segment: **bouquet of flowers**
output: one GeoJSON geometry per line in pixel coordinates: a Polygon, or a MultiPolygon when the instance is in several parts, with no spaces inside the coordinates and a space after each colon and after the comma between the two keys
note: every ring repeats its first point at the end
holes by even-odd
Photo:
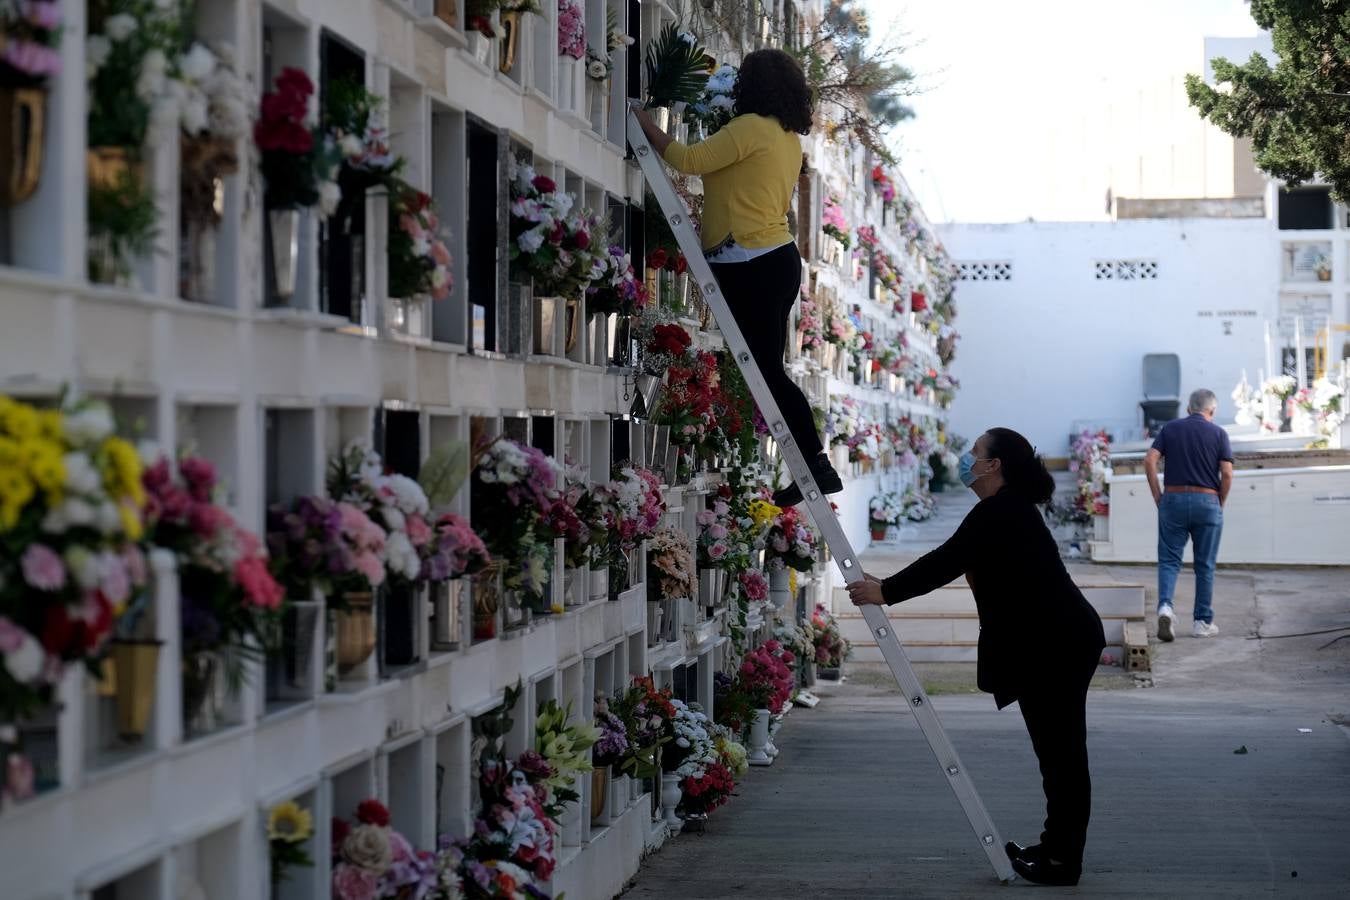
{"type": "Polygon", "coordinates": [[[723,63],[708,79],[701,97],[689,107],[690,112],[704,127],[709,135],[714,134],[728,123],[734,115],[734,90],[738,75],[737,67],[723,63]]]}
{"type": "Polygon", "coordinates": [[[772,569],[788,568],[801,572],[810,572],[815,565],[817,552],[817,535],[796,507],[791,507],[782,510],[769,528],[765,546],[767,565],[772,569]]]}
{"type": "Polygon", "coordinates": [[[311,813],[294,802],[289,800],[277,804],[268,812],[267,835],[269,843],[270,877],[274,895],[287,876],[287,869],[293,867],[311,867],[314,863],[303,844],[313,836],[313,822],[311,813]]]}
{"type": "Polygon", "coordinates": [[[851,397],[846,396],[838,399],[832,398],[827,418],[825,431],[831,445],[847,444],[856,437],[863,426],[863,419],[858,402],[851,397]]]}
{"type": "Polygon", "coordinates": [[[270,210],[318,206],[323,215],[332,215],[336,210],[343,194],[337,180],[337,171],[341,162],[338,150],[330,137],[307,124],[309,98],[314,94],[314,85],[304,70],[287,67],[276,78],[276,90],[263,94],[259,116],[254,127],[254,140],[261,152],[260,167],[265,183],[264,206],[270,210]]]}
{"type": "Polygon", "coordinates": [[[676,774],[682,778],[701,776],[708,766],[717,761],[715,746],[708,730],[712,723],[700,709],[692,707],[677,699],[671,699],[671,704],[675,711],[672,719],[673,739],[662,752],[662,768],[664,772],[676,774]]]}
{"type": "Polygon", "coordinates": [[[793,661],[789,666],[794,669],[803,660],[814,658],[814,628],[809,620],[800,625],[789,622],[781,622],[776,624],[774,628],[774,639],[787,651],[791,654],[793,661]]]}
{"type": "Polygon", "coordinates": [[[936,502],[931,495],[916,490],[910,486],[906,491],[902,500],[903,514],[904,519],[913,522],[920,522],[925,521],[932,517],[936,507],[936,502]]]}
{"type": "Polygon", "coordinates": [[[545,514],[545,522],[555,535],[565,540],[565,564],[567,568],[581,568],[589,565],[598,550],[608,542],[608,520],[612,513],[612,499],[607,486],[590,487],[580,478],[579,473],[572,472],[562,493],[545,514]]]}
{"type": "Polygon", "coordinates": [[[114,435],[112,413],[103,404],[69,402],[60,409],[39,409],[0,395],[0,584],[0,727],[20,720],[51,701],[65,663],[82,663],[94,674],[116,623],[126,632],[135,621],[118,622],[119,616],[137,610],[139,590],[146,580],[146,562],[136,544],[143,535],[142,510],[146,501],[137,449],[114,435]]]}
{"type": "Polygon", "coordinates": [[[215,201],[216,184],[219,178],[237,171],[240,166],[235,143],[249,133],[251,122],[250,108],[254,92],[250,83],[238,73],[233,48],[222,44],[214,51],[195,41],[189,50],[177,60],[181,79],[173,83],[180,110],[181,127],[183,132],[181,174],[182,215],[190,222],[216,224],[218,220],[215,201]]]}
{"type": "Polygon", "coordinates": [[[826,315],[825,340],[845,350],[851,349],[856,338],[857,330],[850,318],[845,315],[838,314],[834,309],[830,309],[826,315]]]}
{"type": "Polygon", "coordinates": [[[624,723],[629,746],[627,754],[621,762],[620,768],[638,778],[652,777],[661,773],[656,760],[657,751],[675,737],[673,724],[676,712],[670,689],[656,689],[650,676],[634,677],[629,687],[614,699],[610,709],[624,723]]]}
{"type": "Polygon", "coordinates": [[[746,655],[741,665],[739,673],[740,689],[749,696],[754,709],[766,709],[776,715],[782,712],[794,689],[795,679],[789,666],[793,659],[792,654],[783,650],[776,640],[770,640],[746,655]]]}
{"type": "Polygon", "coordinates": [[[27,0],[22,3],[6,3],[0,10],[0,32],[6,35],[5,47],[0,48],[0,86],[21,88],[42,87],[47,79],[60,73],[59,44],[62,32],[62,13],[59,0],[27,0]]]}
{"type": "Polygon", "coordinates": [[[709,724],[708,729],[713,738],[715,748],[718,754],[721,765],[725,766],[733,777],[741,777],[749,770],[747,749],[738,739],[738,735],[728,728],[720,724],[709,724]]]}
{"type": "Polygon", "coordinates": [[[701,774],[685,776],[680,783],[682,793],[679,809],[680,815],[706,815],[722,805],[730,798],[735,787],[735,780],[732,772],[724,761],[720,759],[706,766],[701,774]]]}
{"type": "Polygon", "coordinates": [[[699,513],[697,519],[699,528],[698,559],[700,567],[721,569],[737,573],[748,567],[751,548],[740,531],[727,502],[719,498],[714,500],[712,508],[699,513]]]}
{"type": "Polygon", "coordinates": [[[513,161],[511,165],[510,245],[509,256],[514,272],[533,279],[536,295],[543,296],[579,297],[604,274],[608,254],[602,243],[607,230],[596,217],[585,211],[573,212],[574,198],[560,189],[552,179],[535,173],[534,168],[513,161]]]}
{"type": "Polygon", "coordinates": [[[603,266],[603,273],[587,287],[588,310],[592,312],[631,315],[639,313],[646,306],[648,298],[645,283],[635,275],[630,256],[621,245],[610,244],[604,254],[597,254],[596,265],[603,266]]]}
{"type": "Polygon", "coordinates": [[[327,141],[336,148],[340,165],[338,177],[342,192],[341,201],[335,214],[340,223],[348,221],[365,198],[367,189],[381,185],[397,188],[399,175],[407,161],[392,151],[387,130],[376,124],[376,113],[385,102],[384,98],[368,89],[360,79],[348,75],[330,81],[326,86],[324,101],[324,123],[327,141]]]}
{"type": "Polygon", "coordinates": [[[740,573],[738,577],[738,582],[747,600],[754,602],[762,602],[768,599],[769,587],[768,579],[760,568],[751,568],[740,573]]]}
{"type": "Polygon", "coordinates": [[[665,372],[677,366],[686,366],[689,362],[693,339],[682,325],[672,322],[655,323],[658,314],[654,310],[649,320],[645,317],[644,326],[651,325],[646,330],[646,337],[643,343],[643,366],[646,371],[654,373],[665,372]]]}
{"type": "Polygon", "coordinates": [[[816,665],[822,668],[839,668],[851,653],[851,645],[840,633],[836,620],[823,604],[817,604],[812,617],[813,633],[816,665]]]}
{"type": "Polygon", "coordinates": [[[642,542],[652,536],[664,515],[666,507],[659,480],[650,470],[633,466],[616,467],[609,489],[614,499],[613,520],[610,526],[617,548],[629,553],[642,542]]]}
{"type": "Polygon", "coordinates": [[[834,196],[828,196],[824,200],[822,208],[822,230],[828,235],[839,241],[846,251],[851,247],[851,239],[848,225],[845,219],[843,211],[834,196]]]}
{"type": "Polygon", "coordinates": [[[1264,418],[1264,409],[1259,393],[1251,387],[1247,380],[1244,372],[1243,378],[1230,395],[1237,408],[1235,419],[1235,424],[1242,426],[1261,424],[1264,418]]]}
{"type": "Polygon", "coordinates": [[[438,870],[436,855],[430,851],[417,851],[403,835],[390,827],[390,812],[379,800],[369,799],[359,803],[353,823],[335,816],[332,820],[332,893],[334,900],[403,900],[421,895],[422,887],[434,885],[438,870]]]}
{"type": "Polygon", "coordinates": [[[178,462],[179,479],[175,479],[168,458],[162,457],[142,474],[146,498],[147,543],[172,551],[178,560],[180,591],[180,624],[184,659],[228,648],[234,652],[226,657],[234,676],[240,675],[243,659],[255,655],[254,642],[266,649],[276,640],[278,617],[285,591],[269,572],[266,549],[256,535],[240,527],[228,511],[215,503],[217,475],[210,461],[188,456],[178,462]]]}
{"type": "Polygon", "coordinates": [[[670,427],[672,443],[683,446],[699,444],[717,424],[714,405],[720,380],[720,372],[717,356],[711,352],[701,351],[688,354],[681,364],[672,365],[668,372],[668,384],[652,422],[670,427]]]}
{"type": "Polygon", "coordinates": [[[550,790],[552,802],[547,808],[553,816],[561,815],[564,805],[580,799],[574,788],[577,773],[592,772],[591,751],[601,735],[596,727],[584,722],[569,722],[572,708],[561,708],[555,700],[550,700],[540,706],[536,722],[535,751],[548,763],[551,773],[543,780],[550,790]]]}
{"type": "Polygon", "coordinates": [[[656,531],[651,540],[648,551],[648,566],[651,578],[662,599],[693,598],[698,596],[698,585],[693,545],[683,531],[675,528],[665,527],[656,531]]]}
{"type": "Polygon", "coordinates": [[[324,497],[299,497],[288,506],[276,505],[269,510],[267,540],[272,572],[284,588],[286,595],[298,600],[309,601],[316,591],[327,597],[331,608],[342,609],[345,594],[373,591],[386,579],[384,530],[372,522],[360,508],[348,503],[339,503],[324,497]]]}
{"type": "Polygon", "coordinates": [[[797,324],[797,330],[802,336],[802,350],[809,350],[822,345],[825,341],[825,337],[818,306],[810,297],[803,295],[800,303],[797,324]]]}
{"type": "Polygon", "coordinates": [[[1074,440],[1069,467],[1071,471],[1077,474],[1077,495],[1076,504],[1085,516],[1107,515],[1109,511],[1109,499],[1107,491],[1106,476],[1110,467],[1110,439],[1105,431],[1092,432],[1084,431],[1074,440]]]}
{"type": "Polygon", "coordinates": [[[1321,434],[1329,438],[1338,429],[1344,420],[1344,393],[1339,384],[1323,375],[1315,381],[1311,387],[1300,389],[1294,396],[1293,401],[1299,410],[1314,420],[1321,434]]]}
{"type": "Polygon", "coordinates": [[[544,518],[560,496],[557,487],[562,470],[556,462],[541,451],[505,438],[498,438],[479,453],[471,484],[471,499],[475,521],[482,529],[486,545],[492,556],[509,561],[504,582],[508,589],[522,591],[529,605],[538,610],[543,609],[545,590],[549,582],[552,554],[551,533],[544,518]]]}
{"type": "Polygon", "coordinates": [[[609,79],[614,69],[614,60],[613,55],[617,50],[631,45],[635,41],[618,24],[617,13],[614,6],[606,6],[606,39],[604,51],[589,46],[586,51],[587,67],[587,76],[594,81],[605,81],[609,79]]]}
{"type": "Polygon", "coordinates": [[[430,294],[434,301],[449,298],[453,286],[450,253],[443,240],[438,219],[433,208],[430,196],[396,180],[389,199],[388,251],[389,255],[388,292],[390,297],[409,298],[418,294],[430,294]]]}
{"type": "Polygon", "coordinates": [[[440,582],[474,575],[486,568],[492,560],[482,540],[472,529],[467,521],[452,512],[439,517],[433,527],[433,536],[425,549],[422,564],[421,578],[429,582],[440,582]]]}
{"type": "Polygon", "coordinates": [[[871,175],[873,187],[882,200],[884,206],[889,206],[894,203],[897,195],[896,189],[893,181],[879,164],[873,168],[871,175]]]}
{"type": "Polygon", "coordinates": [[[587,49],[584,5],[576,0],[558,0],[558,55],[580,60],[585,58],[587,49]]]}
{"type": "Polygon", "coordinates": [[[619,765],[630,751],[630,745],[627,729],[622,719],[610,710],[608,701],[603,694],[597,693],[593,711],[598,737],[592,749],[592,765],[600,769],[619,765]]]}
{"type": "Polygon", "coordinates": [[[714,707],[718,726],[728,729],[736,735],[743,735],[750,725],[755,709],[755,699],[744,690],[740,679],[735,675],[724,672],[715,672],[714,677],[714,707]]]}
{"type": "Polygon", "coordinates": [[[423,490],[415,480],[396,473],[386,474],[380,455],[368,447],[354,445],[330,462],[327,488],[330,495],[358,508],[382,527],[386,535],[384,556],[389,574],[403,584],[415,583],[421,579],[422,559],[429,549],[434,535],[426,520],[430,506],[423,490]]]}

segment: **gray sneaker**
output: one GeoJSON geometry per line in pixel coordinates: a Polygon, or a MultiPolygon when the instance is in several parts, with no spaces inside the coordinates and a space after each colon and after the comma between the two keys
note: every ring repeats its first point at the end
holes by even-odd
{"type": "Polygon", "coordinates": [[[1172,642],[1174,639],[1173,624],[1174,618],[1173,608],[1169,605],[1164,605],[1159,608],[1158,615],[1157,633],[1160,640],[1164,642],[1172,642]]]}
{"type": "Polygon", "coordinates": [[[1219,632],[1218,627],[1212,623],[1208,623],[1201,620],[1194,620],[1193,625],[1192,636],[1198,638],[1211,637],[1216,636],[1219,632]]]}

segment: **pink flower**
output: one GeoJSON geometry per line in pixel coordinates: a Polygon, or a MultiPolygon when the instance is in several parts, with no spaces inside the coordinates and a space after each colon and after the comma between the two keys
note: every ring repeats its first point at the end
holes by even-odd
{"type": "Polygon", "coordinates": [[[251,605],[267,609],[279,609],[284,598],[284,590],[271,575],[264,560],[256,556],[241,558],[236,564],[234,574],[243,591],[246,598],[251,605]]]}
{"type": "Polygon", "coordinates": [[[100,582],[99,589],[107,600],[116,607],[127,600],[130,595],[131,586],[124,560],[121,556],[110,553],[104,553],[99,558],[100,582]]]}
{"type": "Polygon", "coordinates": [[[442,241],[434,241],[431,246],[431,256],[434,262],[439,266],[448,266],[452,260],[448,249],[442,241]]]}
{"type": "Polygon", "coordinates": [[[24,579],[30,586],[38,590],[52,592],[61,590],[66,584],[66,573],[64,565],[59,555],[43,544],[31,544],[23,554],[21,562],[24,579]]]}
{"type": "Polygon", "coordinates": [[[191,508],[188,518],[190,528],[200,537],[207,540],[211,540],[221,533],[233,529],[234,523],[229,511],[210,503],[199,503],[191,508]]]}
{"type": "Polygon", "coordinates": [[[212,463],[207,460],[197,457],[187,457],[179,462],[179,470],[193,499],[201,503],[210,502],[212,493],[217,481],[217,474],[212,463]]]}
{"type": "Polygon", "coordinates": [[[25,642],[28,636],[26,631],[4,616],[0,616],[0,653],[10,654],[16,652],[25,642]]]}
{"type": "Polygon", "coordinates": [[[35,775],[33,766],[26,756],[16,752],[10,753],[6,761],[6,776],[4,788],[4,795],[9,802],[19,801],[34,795],[35,775]]]}
{"type": "Polygon", "coordinates": [[[375,900],[378,881],[378,875],[363,868],[346,863],[339,863],[335,868],[333,875],[333,895],[336,900],[375,900]]]}
{"type": "Polygon", "coordinates": [[[53,48],[27,41],[13,41],[4,48],[0,58],[14,68],[31,76],[40,77],[57,75],[60,70],[60,56],[53,48]]]}
{"type": "Polygon", "coordinates": [[[122,548],[122,558],[132,585],[143,585],[148,581],[148,576],[145,556],[138,545],[128,544],[122,548]]]}
{"type": "Polygon", "coordinates": [[[384,582],[386,575],[386,570],[382,561],[373,552],[361,552],[354,555],[353,563],[356,570],[366,577],[372,588],[378,587],[384,582]]]}
{"type": "Polygon", "coordinates": [[[434,536],[433,531],[421,516],[415,514],[407,515],[405,529],[409,541],[416,547],[423,547],[432,540],[434,536]]]}

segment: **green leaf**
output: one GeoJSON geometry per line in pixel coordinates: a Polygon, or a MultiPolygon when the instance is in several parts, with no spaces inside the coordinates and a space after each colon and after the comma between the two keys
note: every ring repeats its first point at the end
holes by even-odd
{"type": "Polygon", "coordinates": [[[466,480],[471,466],[469,442],[454,440],[435,448],[421,467],[418,479],[433,509],[444,508],[451,503],[466,480]]]}
{"type": "Polygon", "coordinates": [[[706,51],[695,42],[686,41],[674,22],[670,22],[648,48],[645,62],[648,84],[647,108],[669,106],[680,102],[691,104],[698,101],[706,87],[709,76],[706,51]]]}

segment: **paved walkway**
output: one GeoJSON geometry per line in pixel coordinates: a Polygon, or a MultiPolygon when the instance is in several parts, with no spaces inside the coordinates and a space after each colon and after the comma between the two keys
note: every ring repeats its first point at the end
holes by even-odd
{"type": "MultiPolygon", "coordinates": [[[[1083,879],[1079,888],[1052,892],[1057,896],[1174,897],[1350,897],[1350,639],[1331,642],[1346,631],[1303,637],[1276,636],[1350,625],[1350,569],[1252,570],[1221,570],[1215,599],[1220,638],[1156,644],[1151,687],[1092,692],[1089,702],[1089,740],[1094,776],[1094,815],[1083,879]]],[[[793,712],[777,743],[783,752],[774,768],[751,771],[735,800],[712,817],[705,835],[681,835],[647,861],[626,898],[727,898],[982,897],[1037,889],[1025,883],[999,886],[908,712],[886,680],[856,669],[857,678],[823,687],[820,707],[793,712]]],[[[942,695],[933,700],[1005,839],[1036,841],[1044,804],[1034,758],[1016,707],[998,713],[984,695],[942,695]]],[[[1075,568],[1075,575],[1141,582],[1152,587],[1151,567],[1075,568]]],[[[950,532],[954,502],[940,519],[950,532]]]]}

